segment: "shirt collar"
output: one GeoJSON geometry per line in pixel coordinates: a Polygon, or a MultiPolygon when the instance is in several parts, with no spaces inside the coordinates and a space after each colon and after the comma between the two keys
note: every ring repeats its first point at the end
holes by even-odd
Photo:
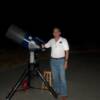
{"type": "Polygon", "coordinates": [[[62,41],[62,37],[60,37],[58,41],[55,43],[60,43],[58,42],[62,41]]]}

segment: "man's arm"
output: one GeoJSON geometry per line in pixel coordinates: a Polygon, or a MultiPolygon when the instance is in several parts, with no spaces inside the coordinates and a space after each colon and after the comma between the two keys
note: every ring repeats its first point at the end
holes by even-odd
{"type": "Polygon", "coordinates": [[[69,55],[69,51],[65,51],[65,61],[68,61],[69,55]]]}
{"type": "Polygon", "coordinates": [[[50,48],[51,46],[51,40],[49,40],[46,44],[42,45],[42,48],[50,48]]]}
{"type": "Polygon", "coordinates": [[[64,68],[67,69],[68,68],[67,64],[68,66],[68,61],[69,55],[69,51],[65,51],[65,57],[64,68]]]}
{"type": "Polygon", "coordinates": [[[67,40],[65,38],[63,44],[65,53],[65,59],[64,68],[67,69],[68,65],[67,67],[69,55],[69,45],[67,40]]]}

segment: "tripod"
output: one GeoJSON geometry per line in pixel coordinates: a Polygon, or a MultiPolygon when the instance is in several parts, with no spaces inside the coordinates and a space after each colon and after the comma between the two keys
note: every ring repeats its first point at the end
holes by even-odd
{"type": "Polygon", "coordinates": [[[22,74],[19,79],[16,83],[12,88],[8,95],[6,96],[6,100],[11,100],[15,93],[22,83],[25,78],[27,77],[28,79],[28,84],[29,88],[33,88],[31,86],[31,75],[34,75],[35,72],[36,76],[37,74],[39,78],[43,81],[45,85],[54,97],[57,98],[57,95],[53,88],[49,85],[48,81],[43,77],[39,69],[39,65],[36,60],[35,58],[36,56],[34,51],[30,51],[30,61],[27,67],[22,74]],[[34,66],[32,70],[31,69],[31,65],[33,62],[33,66],[34,66]]]}

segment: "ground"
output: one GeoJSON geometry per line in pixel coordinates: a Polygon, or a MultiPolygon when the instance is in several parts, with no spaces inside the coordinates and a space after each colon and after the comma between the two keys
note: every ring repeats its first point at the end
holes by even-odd
{"type": "MultiPolygon", "coordinates": [[[[100,99],[100,96],[99,93],[100,93],[100,53],[99,52],[72,52],[70,53],[70,57],[69,57],[69,69],[68,69],[68,74],[67,77],[68,77],[68,83],[70,84],[68,85],[69,96],[68,96],[68,100],[99,100],[100,99]]],[[[12,62],[14,62],[16,60],[12,61],[14,59],[10,60],[10,59],[7,59],[7,57],[2,59],[2,57],[5,57],[5,56],[0,57],[0,61],[2,60],[2,62],[1,63],[4,63],[4,66],[6,66],[6,67],[3,69],[3,64],[0,65],[0,67],[2,67],[0,71],[0,100],[7,100],[5,98],[11,88],[15,84],[16,81],[21,74],[24,69],[26,67],[25,62],[23,62],[28,60],[25,60],[25,57],[27,58],[26,56],[23,57],[22,55],[24,54],[21,53],[21,55],[20,56],[18,56],[19,55],[19,53],[18,54],[12,53],[15,54],[17,57],[13,57],[17,59],[16,62],[12,64],[12,62]],[[6,68],[8,64],[10,66],[12,64],[12,66],[14,66],[14,64],[15,64],[16,67],[6,68]],[[18,60],[19,59],[19,61],[18,64],[16,63],[18,60]],[[7,62],[11,63],[10,65],[7,62]],[[6,58],[7,60],[5,61],[6,58]],[[20,59],[22,59],[21,61],[20,59]]],[[[30,89],[28,91],[25,92],[24,91],[19,91],[15,93],[15,95],[13,96],[12,100],[54,100],[53,96],[48,91],[43,91],[38,89],[30,89]]],[[[48,61],[48,58],[47,55],[50,55],[47,52],[43,54],[41,54],[41,56],[40,56],[40,66],[42,69],[43,67],[48,67],[49,66],[49,61],[48,61]]],[[[32,85],[36,87],[41,87],[41,84],[42,84],[41,81],[37,78],[36,79],[33,79],[32,85]]],[[[11,52],[10,54],[12,54],[11,52]]]]}

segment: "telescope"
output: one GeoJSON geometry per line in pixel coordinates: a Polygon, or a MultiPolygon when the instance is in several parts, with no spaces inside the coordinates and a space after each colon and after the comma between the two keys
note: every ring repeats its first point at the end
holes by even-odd
{"type": "Polygon", "coordinates": [[[35,74],[42,80],[44,84],[55,98],[59,97],[58,96],[54,89],[50,85],[47,80],[43,77],[39,69],[39,65],[36,59],[35,58],[35,52],[33,51],[41,49],[41,46],[39,45],[44,44],[44,41],[42,40],[38,37],[34,37],[34,38],[31,36],[26,32],[21,29],[15,25],[11,25],[8,29],[6,35],[6,37],[10,39],[24,47],[29,49],[30,55],[30,62],[29,60],[28,65],[27,67],[22,74],[19,79],[16,83],[12,88],[8,95],[6,96],[6,100],[11,100],[16,91],[20,86],[23,82],[23,80],[27,78],[28,82],[28,86],[29,88],[33,88],[31,85],[31,80],[32,76],[36,75],[35,74]],[[32,69],[31,71],[31,67],[33,67],[32,69]]]}
{"type": "Polygon", "coordinates": [[[29,32],[26,32],[21,29],[15,25],[11,25],[8,29],[7,34],[6,32],[6,37],[12,40],[17,43],[26,48],[29,48],[29,46],[28,46],[31,40],[32,42],[31,43],[31,47],[30,48],[34,50],[40,49],[41,45],[40,47],[40,44],[44,44],[44,41],[42,40],[38,37],[34,37],[34,38],[27,33],[29,32]],[[32,37],[32,39],[29,38],[32,37]]]}

